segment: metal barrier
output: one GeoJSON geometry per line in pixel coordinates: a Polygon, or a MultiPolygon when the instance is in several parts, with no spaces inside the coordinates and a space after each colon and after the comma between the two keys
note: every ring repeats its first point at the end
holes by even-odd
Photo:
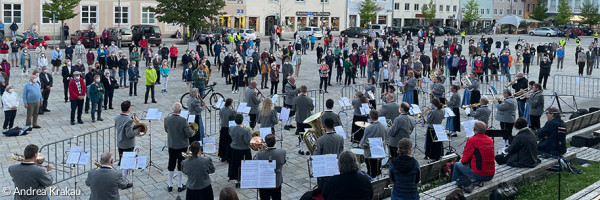
{"type": "Polygon", "coordinates": [[[114,155],[116,161],[118,157],[117,140],[116,142],[117,133],[114,127],[105,128],[72,137],[46,144],[40,147],[39,152],[45,154],[45,160],[53,167],[54,185],[79,176],[97,168],[93,163],[92,160],[100,161],[101,153],[110,152],[114,155]],[[73,165],[71,170],[63,170],[64,168],[58,165],[68,166],[64,163],[66,163],[69,151],[72,146],[78,146],[82,147],[84,151],[90,154],[90,158],[86,165],[73,165]]]}
{"type": "MultiPolygon", "coordinates": [[[[479,89],[482,93],[483,94],[487,94],[490,93],[486,91],[492,86],[497,90],[497,93],[502,94],[502,90],[506,88],[506,86],[510,84],[510,81],[507,80],[506,75],[499,74],[495,75],[485,75],[479,76],[481,81],[482,78],[484,80],[479,82],[481,87],[479,89]],[[497,75],[497,77],[498,81],[495,80],[497,75]],[[485,80],[489,79],[489,82],[485,80]]],[[[516,79],[516,74],[509,74],[510,78],[511,76],[511,81],[516,79]]],[[[525,78],[529,79],[529,74],[523,74],[525,78]]],[[[509,90],[513,88],[509,86],[509,90]]]]}
{"type": "Polygon", "coordinates": [[[572,95],[576,97],[591,98],[600,98],[600,78],[585,77],[569,75],[554,75],[552,78],[553,91],[559,95],[572,95]]]}
{"type": "Polygon", "coordinates": [[[311,112],[314,113],[321,112],[325,110],[325,101],[326,101],[323,90],[309,90],[306,94],[306,96],[312,99],[313,97],[314,99],[314,110],[311,112]]]}

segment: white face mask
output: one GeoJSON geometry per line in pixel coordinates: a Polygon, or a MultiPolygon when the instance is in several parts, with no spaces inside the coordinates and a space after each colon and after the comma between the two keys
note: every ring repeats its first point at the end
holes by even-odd
{"type": "Polygon", "coordinates": [[[39,82],[39,77],[37,77],[32,81],[36,82],[39,82]]]}
{"type": "Polygon", "coordinates": [[[46,73],[47,73],[47,69],[44,69],[43,72],[46,73]]]}
{"type": "MultiPolygon", "coordinates": [[[[81,77],[79,76],[75,76],[75,79],[79,79],[81,77]]],[[[91,69],[90,71],[92,71],[91,69]]]]}
{"type": "Polygon", "coordinates": [[[100,78],[96,78],[95,81],[96,83],[100,82],[100,78]]]}
{"type": "Polygon", "coordinates": [[[8,93],[13,93],[14,92],[14,88],[13,90],[12,88],[8,90],[10,92],[8,93]]]}
{"type": "Polygon", "coordinates": [[[150,69],[154,68],[152,67],[154,66],[149,66],[150,69]]]}

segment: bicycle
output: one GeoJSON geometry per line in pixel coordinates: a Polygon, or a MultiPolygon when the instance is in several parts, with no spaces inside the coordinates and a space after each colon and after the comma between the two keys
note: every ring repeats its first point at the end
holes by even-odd
{"type": "MultiPolygon", "coordinates": [[[[209,103],[211,107],[217,109],[214,104],[218,102],[219,98],[223,99],[223,101],[225,100],[223,95],[221,93],[215,92],[214,87],[218,84],[214,81],[211,85],[207,85],[204,94],[205,95],[201,97],[203,101],[210,93],[209,101],[207,102],[209,103]]],[[[188,109],[187,104],[187,99],[189,98],[190,92],[187,92],[182,95],[180,99],[180,104],[181,102],[183,109],[188,109]]],[[[209,107],[207,107],[207,108],[209,112],[211,111],[209,107]]]]}

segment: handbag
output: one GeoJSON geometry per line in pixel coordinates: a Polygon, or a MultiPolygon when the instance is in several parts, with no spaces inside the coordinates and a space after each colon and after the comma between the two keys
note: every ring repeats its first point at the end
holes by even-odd
{"type": "Polygon", "coordinates": [[[468,176],[464,175],[460,175],[456,181],[456,183],[457,187],[466,193],[471,193],[473,189],[472,185],[472,181],[471,180],[468,176]]]}
{"type": "Polygon", "coordinates": [[[490,200],[510,200],[515,199],[518,193],[518,189],[513,185],[505,182],[501,182],[503,183],[498,184],[497,189],[493,190],[490,196],[490,200]]]}

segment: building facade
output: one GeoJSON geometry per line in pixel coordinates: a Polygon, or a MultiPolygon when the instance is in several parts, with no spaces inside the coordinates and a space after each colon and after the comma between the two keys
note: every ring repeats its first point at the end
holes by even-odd
{"type": "Polygon", "coordinates": [[[494,11],[493,20],[497,20],[507,15],[513,14],[522,18],[524,18],[525,10],[525,0],[493,0],[493,5],[494,11]]]}
{"type": "MultiPolygon", "coordinates": [[[[93,25],[97,33],[105,28],[118,26],[127,27],[138,24],[145,24],[156,25],[160,27],[163,34],[172,34],[178,30],[182,30],[180,26],[176,25],[161,23],[155,17],[155,13],[151,12],[149,8],[157,6],[158,3],[154,0],[122,0],[119,6],[119,1],[115,0],[82,0],[79,6],[74,9],[79,15],[65,22],[70,28],[71,34],[77,30],[87,30],[93,25]]],[[[60,22],[53,22],[51,18],[46,18],[42,16],[42,6],[45,2],[51,0],[1,0],[0,4],[2,4],[1,17],[7,28],[14,20],[19,27],[18,34],[26,30],[31,29],[34,23],[38,28],[39,35],[60,35],[60,22]]]]}
{"type": "Polygon", "coordinates": [[[225,0],[225,6],[222,10],[225,14],[219,18],[219,27],[241,28],[245,28],[256,29],[257,24],[258,20],[256,17],[252,18],[247,18],[246,15],[247,12],[245,0],[225,0]]]}
{"type": "Polygon", "coordinates": [[[524,17],[525,19],[529,19],[531,17],[528,15],[532,14],[534,9],[538,2],[537,0],[525,0],[525,10],[524,17]]]}
{"type": "MultiPolygon", "coordinates": [[[[382,24],[388,26],[392,26],[393,12],[392,13],[393,0],[375,0],[381,9],[377,14],[376,19],[370,22],[372,24],[382,24]]],[[[363,0],[344,0],[347,1],[347,6],[345,10],[347,11],[347,16],[346,14],[347,20],[346,27],[356,27],[363,26],[364,28],[365,23],[361,23],[360,15],[359,14],[360,10],[360,6],[363,0]]],[[[337,1],[339,0],[334,0],[337,1]]]]}
{"type": "Polygon", "coordinates": [[[427,26],[431,24],[431,25],[436,26],[455,26],[459,12],[460,0],[434,0],[434,6],[436,9],[436,14],[435,18],[428,22],[423,18],[422,11],[424,7],[429,5],[430,2],[426,0],[395,0],[393,8],[394,10],[394,18],[393,22],[394,26],[406,26],[423,25],[427,26]]]}
{"type": "MultiPolygon", "coordinates": [[[[493,25],[493,21],[495,18],[494,11],[495,7],[495,3],[494,2],[498,0],[476,0],[479,6],[478,13],[479,15],[480,13],[480,18],[477,23],[481,23],[481,25],[485,28],[493,25]]],[[[461,0],[460,2],[461,8],[460,19],[462,19],[465,11],[465,5],[470,1],[468,0],[461,0]]]]}
{"type": "MultiPolygon", "coordinates": [[[[581,9],[583,6],[584,0],[567,0],[571,8],[572,12],[574,15],[578,15],[581,14],[581,9]]],[[[558,0],[546,0],[546,4],[548,9],[547,14],[557,14],[558,12],[558,6],[560,1],[558,0]]],[[[600,4],[600,0],[591,0],[596,2],[596,4],[600,4]]]]}

